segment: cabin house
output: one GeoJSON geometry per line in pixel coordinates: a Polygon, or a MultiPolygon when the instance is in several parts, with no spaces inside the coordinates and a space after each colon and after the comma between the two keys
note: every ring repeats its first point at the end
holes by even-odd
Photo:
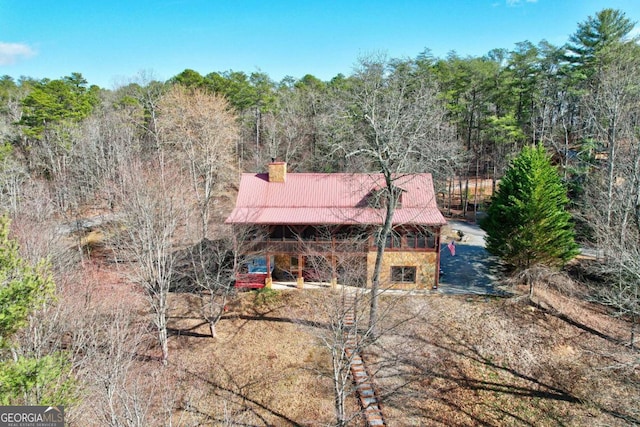
{"type": "MultiPolygon", "coordinates": [[[[303,288],[305,281],[336,283],[346,280],[352,285],[370,286],[376,257],[376,234],[383,226],[386,210],[384,192],[386,188],[382,174],[318,173],[288,173],[286,162],[274,162],[269,165],[268,173],[242,173],[236,206],[225,222],[241,229],[250,226],[261,231],[254,234],[254,240],[250,250],[254,256],[252,262],[242,274],[241,282],[249,285],[270,286],[273,280],[294,281],[303,288]],[[359,279],[346,272],[355,270],[361,271],[359,279]],[[261,269],[254,269],[256,258],[261,269]]],[[[440,261],[440,228],[447,223],[437,207],[431,174],[422,173],[397,176],[394,180],[394,190],[398,196],[398,205],[394,213],[392,233],[386,241],[380,277],[381,286],[405,289],[429,289],[437,287],[440,261]]]]}

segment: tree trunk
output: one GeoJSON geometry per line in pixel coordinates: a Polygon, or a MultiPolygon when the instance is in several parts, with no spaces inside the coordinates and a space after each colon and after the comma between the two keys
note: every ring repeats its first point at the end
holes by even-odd
{"type": "MultiPolygon", "coordinates": [[[[348,388],[351,382],[349,381],[352,356],[346,352],[348,345],[350,331],[348,329],[345,324],[345,311],[341,309],[339,316],[339,322],[333,324],[336,328],[332,331],[333,338],[331,347],[333,375],[334,395],[334,403],[336,415],[337,426],[344,427],[348,426],[347,419],[347,411],[345,403],[348,392],[348,388]]],[[[344,299],[341,304],[344,308],[344,299]]]]}
{"type": "Polygon", "coordinates": [[[469,194],[468,196],[469,189],[469,172],[467,172],[467,175],[465,181],[465,189],[463,206],[463,210],[462,215],[466,220],[468,209],[469,194]]]}
{"type": "Polygon", "coordinates": [[[212,338],[216,338],[217,337],[216,330],[216,323],[213,319],[209,319],[208,322],[210,330],[211,336],[212,338]]]}
{"type": "Polygon", "coordinates": [[[168,306],[167,302],[168,284],[165,288],[165,284],[160,284],[154,291],[155,294],[150,298],[156,299],[153,303],[155,320],[158,334],[158,338],[162,354],[162,362],[166,367],[169,358],[168,341],[167,318],[168,306]]]}
{"type": "Polygon", "coordinates": [[[393,216],[396,208],[397,198],[390,175],[385,177],[388,193],[387,207],[383,227],[378,238],[376,256],[372,280],[370,313],[369,322],[369,329],[374,340],[377,335],[376,327],[378,314],[378,296],[380,280],[380,275],[386,240],[391,233],[393,216]]]}
{"type": "Polygon", "coordinates": [[[478,198],[478,190],[479,168],[479,162],[480,160],[478,155],[476,158],[476,164],[474,194],[474,222],[477,222],[478,198]]]}
{"type": "Polygon", "coordinates": [[[256,166],[259,170],[260,166],[260,154],[259,156],[260,148],[260,128],[261,116],[259,107],[256,107],[255,114],[255,122],[256,144],[256,166]]]}
{"type": "Polygon", "coordinates": [[[158,328],[158,335],[162,353],[162,362],[165,367],[168,363],[169,354],[168,345],[168,337],[167,330],[166,326],[158,328]]]}
{"type": "Polygon", "coordinates": [[[461,211],[464,207],[464,203],[462,185],[462,179],[460,178],[459,177],[458,184],[460,200],[460,205],[461,211]]]}
{"type": "Polygon", "coordinates": [[[527,279],[529,287],[529,299],[532,303],[533,302],[534,290],[534,281],[532,278],[528,277],[527,278],[527,279]]]}
{"type": "MultiPolygon", "coordinates": [[[[497,155],[496,155],[492,161],[492,190],[491,194],[492,198],[495,195],[497,186],[497,166],[496,159],[497,155]]],[[[494,152],[494,154],[497,154],[497,153],[494,152]]]]}
{"type": "Polygon", "coordinates": [[[615,168],[616,146],[615,117],[610,120],[613,122],[608,133],[609,139],[608,164],[607,173],[608,177],[607,188],[607,201],[606,224],[608,230],[611,225],[613,210],[613,197],[615,182],[615,168]]]}
{"type": "Polygon", "coordinates": [[[448,187],[448,216],[451,217],[451,208],[453,193],[455,189],[454,182],[455,178],[455,174],[454,177],[450,179],[448,187]]]}

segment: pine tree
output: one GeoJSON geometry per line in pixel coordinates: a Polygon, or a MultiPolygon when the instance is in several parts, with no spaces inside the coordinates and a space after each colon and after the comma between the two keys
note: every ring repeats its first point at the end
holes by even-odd
{"type": "Polygon", "coordinates": [[[7,346],[12,335],[22,327],[26,325],[29,314],[40,306],[54,293],[55,285],[46,270],[46,264],[42,263],[35,267],[30,265],[20,257],[17,243],[9,237],[9,220],[3,215],[0,219],[0,350],[7,346]]]}
{"type": "Polygon", "coordinates": [[[625,13],[619,10],[608,8],[600,11],[595,16],[591,16],[584,22],[578,23],[578,29],[574,34],[570,36],[570,42],[565,46],[570,55],[569,58],[570,62],[585,64],[593,60],[596,55],[604,49],[614,44],[618,44],[627,41],[637,41],[636,37],[630,37],[635,25],[635,23],[626,17],[625,13]]]}
{"type": "Polygon", "coordinates": [[[574,238],[574,232],[570,214],[564,209],[568,202],[567,193],[558,173],[551,163],[550,158],[542,145],[524,147],[506,172],[488,210],[488,215],[481,225],[487,233],[486,246],[489,252],[500,257],[510,267],[518,271],[525,270],[535,266],[560,267],[579,253],[574,238]]]}
{"type": "Polygon", "coordinates": [[[19,348],[19,344],[14,338],[17,332],[28,325],[30,314],[53,301],[55,290],[55,284],[48,271],[48,264],[43,261],[34,266],[20,257],[18,243],[9,237],[9,220],[3,215],[0,219],[0,405],[68,405],[74,402],[76,398],[75,381],[72,376],[71,365],[67,354],[61,351],[56,351],[43,355],[32,354],[23,348],[19,348]]]}

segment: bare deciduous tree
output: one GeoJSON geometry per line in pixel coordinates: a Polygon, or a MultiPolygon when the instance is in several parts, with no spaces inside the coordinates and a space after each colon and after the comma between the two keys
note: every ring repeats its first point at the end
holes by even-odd
{"type": "Polygon", "coordinates": [[[162,360],[165,365],[168,360],[168,337],[167,332],[168,296],[174,272],[174,265],[178,246],[176,233],[185,220],[184,206],[188,206],[181,193],[180,175],[165,165],[161,154],[156,162],[145,163],[133,161],[129,164],[122,194],[122,227],[116,235],[116,244],[124,260],[132,262],[127,269],[133,280],[142,286],[149,301],[162,352],[162,360]]]}
{"type": "Polygon", "coordinates": [[[122,426],[147,426],[150,400],[142,391],[141,376],[136,372],[135,365],[145,332],[144,327],[136,323],[131,307],[118,307],[108,311],[100,309],[87,317],[85,327],[88,331],[89,341],[84,348],[86,361],[79,373],[87,384],[93,398],[91,409],[102,424],[113,427],[122,426]]]}
{"type": "Polygon", "coordinates": [[[234,256],[231,239],[227,238],[223,238],[216,240],[204,239],[186,249],[181,252],[177,261],[174,285],[177,291],[193,292],[199,297],[201,317],[208,323],[212,338],[216,338],[216,325],[224,313],[228,299],[234,294],[234,256]]]}
{"type": "MultiPolygon", "coordinates": [[[[399,328],[407,322],[413,320],[420,314],[420,310],[399,313],[398,308],[405,296],[390,295],[381,306],[375,325],[371,326],[368,318],[372,295],[365,287],[362,279],[366,274],[366,265],[357,249],[368,239],[365,233],[336,243],[332,253],[316,254],[310,258],[312,267],[320,277],[327,277],[332,274],[340,276],[339,285],[327,291],[313,311],[312,331],[323,347],[329,351],[331,358],[331,369],[327,371],[320,369],[321,375],[330,376],[333,384],[334,402],[337,425],[342,426],[350,425],[354,419],[362,415],[363,411],[352,408],[349,403],[349,399],[358,399],[356,379],[353,375],[353,366],[360,366],[361,361],[365,361],[366,366],[367,381],[379,391],[377,381],[379,373],[383,371],[384,375],[400,375],[397,371],[401,370],[397,365],[400,353],[407,350],[406,346],[397,345],[403,349],[394,348],[389,352],[390,348],[383,342],[394,341],[399,328]],[[363,287],[347,285],[359,282],[363,287]],[[376,358],[368,357],[376,353],[376,358]]],[[[376,393],[377,404],[381,404],[386,399],[397,398],[398,393],[403,393],[402,387],[387,389],[384,394],[376,393]]]]}
{"type": "Polygon", "coordinates": [[[116,189],[121,186],[122,172],[130,158],[140,151],[140,143],[138,131],[144,113],[141,105],[123,102],[122,97],[119,93],[112,93],[103,100],[104,108],[98,109],[83,123],[80,143],[74,148],[72,173],[73,183],[82,199],[97,204],[106,204],[108,208],[115,209],[116,189]]]}
{"type": "Polygon", "coordinates": [[[613,45],[599,54],[603,56],[594,81],[597,85],[591,88],[586,107],[590,114],[595,139],[603,142],[606,153],[603,159],[597,161],[590,172],[587,187],[587,202],[584,209],[584,214],[593,231],[597,248],[605,256],[590,266],[597,273],[602,275],[606,285],[599,287],[597,293],[599,300],[615,308],[618,314],[631,320],[631,345],[634,345],[637,326],[640,320],[640,253],[637,246],[640,241],[640,140],[637,133],[638,125],[637,105],[640,100],[640,92],[636,83],[638,79],[638,47],[634,44],[613,45]]]}
{"type": "MultiPolygon", "coordinates": [[[[331,377],[334,395],[334,406],[337,426],[347,426],[355,417],[359,417],[361,413],[349,408],[348,399],[356,394],[351,370],[355,360],[370,342],[368,338],[371,330],[362,325],[366,323],[367,300],[363,288],[357,288],[340,285],[321,299],[320,305],[315,308],[314,316],[318,319],[312,330],[324,348],[329,351],[331,359],[331,369],[327,371],[320,369],[321,374],[331,377]]],[[[342,281],[349,283],[359,280],[363,275],[361,258],[342,255],[336,263],[328,259],[323,262],[316,262],[314,266],[318,273],[324,275],[335,274],[328,265],[334,264],[342,273],[342,281]]]]}
{"type": "Polygon", "coordinates": [[[377,254],[372,279],[370,326],[374,327],[377,320],[377,296],[380,285],[380,272],[386,239],[392,231],[393,219],[401,190],[393,182],[411,172],[431,172],[435,181],[447,176],[459,155],[460,146],[451,127],[447,123],[444,110],[437,98],[437,92],[433,82],[427,79],[411,79],[411,63],[394,63],[382,58],[363,58],[355,74],[355,87],[347,111],[351,114],[347,117],[353,124],[352,142],[346,141],[338,148],[349,157],[362,159],[368,171],[381,173],[384,178],[385,215],[381,229],[376,235],[377,254]]]}
{"type": "Polygon", "coordinates": [[[188,89],[180,85],[175,85],[162,98],[159,104],[160,112],[158,120],[158,129],[162,139],[175,147],[175,154],[188,172],[191,178],[191,188],[198,207],[201,231],[200,239],[207,238],[212,204],[234,177],[233,151],[238,135],[238,127],[235,115],[230,110],[229,104],[223,97],[205,92],[199,89],[188,89]]]}
{"type": "Polygon", "coordinates": [[[320,170],[327,167],[320,155],[319,145],[320,134],[323,120],[326,119],[326,114],[329,98],[326,93],[322,93],[319,87],[320,83],[298,84],[281,88],[278,94],[275,110],[272,115],[265,120],[265,132],[269,147],[269,156],[273,159],[277,158],[291,164],[296,165],[297,170],[304,171],[320,170]]]}
{"type": "Polygon", "coordinates": [[[635,112],[640,94],[637,88],[637,80],[640,76],[638,72],[640,49],[636,44],[630,44],[611,48],[602,54],[602,63],[593,86],[584,100],[585,108],[589,115],[593,136],[596,140],[601,142],[606,152],[606,174],[599,174],[605,185],[604,192],[606,199],[605,209],[606,227],[611,226],[614,210],[616,181],[620,177],[625,177],[618,170],[619,164],[628,160],[624,153],[619,153],[622,144],[634,137],[634,125],[637,121],[635,112]]]}

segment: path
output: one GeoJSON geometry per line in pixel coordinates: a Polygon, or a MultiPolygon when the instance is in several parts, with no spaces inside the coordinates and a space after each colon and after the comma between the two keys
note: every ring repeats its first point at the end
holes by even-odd
{"type": "Polygon", "coordinates": [[[345,313],[344,324],[346,329],[344,335],[347,340],[345,350],[347,358],[351,361],[351,374],[356,387],[356,391],[361,405],[364,411],[364,417],[367,426],[384,426],[385,424],[380,404],[376,395],[374,387],[363,360],[358,351],[357,340],[357,333],[350,333],[355,326],[355,315],[356,311],[355,302],[355,293],[347,291],[344,295],[345,313]]]}

